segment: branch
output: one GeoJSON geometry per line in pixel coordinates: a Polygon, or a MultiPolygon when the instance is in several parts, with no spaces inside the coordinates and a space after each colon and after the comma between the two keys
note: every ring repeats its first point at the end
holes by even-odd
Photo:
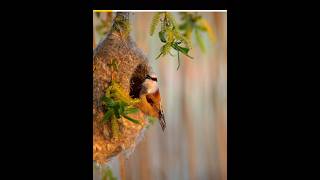
{"type": "Polygon", "coordinates": [[[114,17],[114,22],[111,30],[112,32],[116,31],[120,33],[120,35],[124,35],[124,37],[128,37],[130,30],[130,24],[129,20],[130,14],[129,12],[117,12],[115,19],[114,17]]]}
{"type": "Polygon", "coordinates": [[[129,12],[117,12],[116,15],[116,17],[120,17],[120,16],[126,20],[129,21],[129,12]]]}

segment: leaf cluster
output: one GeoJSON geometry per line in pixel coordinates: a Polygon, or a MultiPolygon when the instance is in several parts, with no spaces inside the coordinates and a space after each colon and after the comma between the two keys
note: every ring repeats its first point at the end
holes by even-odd
{"type": "Polygon", "coordinates": [[[187,39],[191,40],[192,33],[194,32],[196,40],[200,47],[201,51],[205,52],[205,47],[204,42],[201,35],[201,32],[207,32],[210,30],[207,22],[202,16],[197,13],[181,12],[180,14],[182,23],[179,27],[179,30],[183,32],[183,34],[187,39]]]}
{"type": "Polygon", "coordinates": [[[170,54],[170,50],[174,49],[178,54],[178,69],[180,65],[180,58],[179,53],[181,53],[192,59],[192,57],[188,55],[188,53],[191,47],[190,42],[184,35],[180,34],[178,30],[178,26],[172,14],[168,12],[159,12],[154,15],[154,16],[152,20],[150,29],[150,33],[151,37],[154,34],[156,27],[160,24],[161,29],[158,35],[161,42],[165,44],[160,48],[160,54],[158,55],[156,59],[160,57],[165,55],[170,54]]]}
{"type": "Polygon", "coordinates": [[[104,116],[103,121],[107,122],[114,118],[116,119],[120,119],[122,117],[134,123],[139,124],[140,124],[139,121],[128,116],[129,114],[136,113],[140,110],[136,108],[133,106],[141,100],[137,99],[132,99],[130,96],[126,95],[125,91],[118,83],[114,82],[112,82],[110,86],[107,89],[105,96],[102,97],[102,101],[106,112],[104,116]]]}

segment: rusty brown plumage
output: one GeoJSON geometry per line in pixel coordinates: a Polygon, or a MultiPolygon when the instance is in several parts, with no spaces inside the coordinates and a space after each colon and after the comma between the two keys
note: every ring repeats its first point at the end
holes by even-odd
{"type": "Polygon", "coordinates": [[[163,131],[166,127],[165,117],[164,114],[161,103],[161,98],[159,90],[159,88],[156,92],[147,94],[141,94],[140,98],[141,100],[141,102],[137,105],[138,107],[143,113],[153,117],[155,117],[159,119],[159,122],[163,131]]]}

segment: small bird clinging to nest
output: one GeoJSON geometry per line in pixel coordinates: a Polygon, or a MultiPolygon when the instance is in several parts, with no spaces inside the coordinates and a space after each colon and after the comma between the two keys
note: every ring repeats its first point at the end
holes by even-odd
{"type": "Polygon", "coordinates": [[[141,85],[141,89],[139,95],[141,101],[138,106],[141,111],[147,115],[158,118],[163,132],[166,127],[166,124],[164,115],[161,103],[161,98],[159,88],[157,81],[157,78],[155,74],[146,75],[144,82],[141,85]]]}

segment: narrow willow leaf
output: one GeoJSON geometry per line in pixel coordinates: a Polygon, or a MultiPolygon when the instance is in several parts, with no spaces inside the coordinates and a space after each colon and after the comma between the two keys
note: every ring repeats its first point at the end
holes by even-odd
{"type": "Polygon", "coordinates": [[[114,110],[110,109],[105,113],[103,120],[105,122],[109,121],[111,116],[113,115],[113,111],[114,110]]]}
{"type": "Polygon", "coordinates": [[[125,103],[121,101],[119,105],[119,114],[123,114],[124,113],[126,104],[125,103]]]}
{"type": "Polygon", "coordinates": [[[109,100],[106,104],[108,107],[112,107],[116,104],[115,103],[112,99],[110,102],[109,100]]]}
{"type": "Polygon", "coordinates": [[[162,46],[161,51],[163,55],[169,54],[167,53],[170,51],[171,47],[171,43],[167,42],[169,43],[166,43],[166,44],[162,46]]]}
{"type": "Polygon", "coordinates": [[[106,102],[110,101],[112,99],[106,96],[102,96],[101,99],[101,101],[106,102]]]}
{"type": "Polygon", "coordinates": [[[208,21],[204,19],[201,19],[200,21],[200,25],[206,28],[209,36],[209,38],[213,44],[215,44],[217,40],[216,34],[211,27],[208,21]]]}
{"type": "Polygon", "coordinates": [[[159,33],[159,37],[161,41],[161,42],[166,43],[167,42],[165,36],[165,32],[164,31],[160,31],[159,33]]]}
{"type": "Polygon", "coordinates": [[[182,52],[184,55],[192,59],[194,58],[188,55],[189,49],[189,48],[182,47],[180,46],[176,43],[174,43],[172,47],[178,51],[182,52]]]}
{"type": "Polygon", "coordinates": [[[123,117],[136,124],[140,124],[140,122],[139,121],[132,118],[126,115],[123,115],[123,117]]]}
{"type": "Polygon", "coordinates": [[[113,107],[114,113],[117,119],[121,118],[120,117],[120,109],[119,111],[120,107],[118,103],[113,107]]]}
{"type": "Polygon", "coordinates": [[[193,57],[187,54],[183,54],[186,56],[190,58],[191,59],[193,59],[193,57]]]}
{"type": "Polygon", "coordinates": [[[110,97],[104,96],[100,99],[104,102],[102,103],[109,107],[113,106],[114,104],[114,102],[110,97]]]}
{"type": "Polygon", "coordinates": [[[123,112],[126,114],[130,114],[139,112],[139,109],[135,108],[128,108],[123,112]]]}
{"type": "Polygon", "coordinates": [[[189,51],[189,48],[185,48],[180,46],[176,43],[173,43],[172,46],[175,50],[182,52],[182,53],[187,55],[189,51]]]}
{"type": "Polygon", "coordinates": [[[167,34],[168,43],[172,43],[175,39],[175,33],[173,29],[172,30],[168,30],[166,34],[167,34]]]}
{"type": "Polygon", "coordinates": [[[188,48],[184,48],[177,45],[174,45],[173,48],[182,53],[186,56],[192,59],[194,58],[189,55],[188,54],[189,49],[188,48]]]}
{"type": "Polygon", "coordinates": [[[161,57],[162,53],[162,52],[155,58],[157,59],[161,57]]]}
{"type": "Polygon", "coordinates": [[[205,52],[205,46],[202,38],[199,31],[197,30],[199,29],[195,29],[195,36],[200,48],[202,52],[205,52]]]}

